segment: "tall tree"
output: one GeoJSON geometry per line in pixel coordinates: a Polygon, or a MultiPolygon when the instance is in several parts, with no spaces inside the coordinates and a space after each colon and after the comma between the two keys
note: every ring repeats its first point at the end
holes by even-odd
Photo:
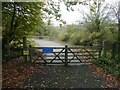
{"type": "Polygon", "coordinates": [[[120,61],[120,0],[118,3],[118,58],[120,61]]]}
{"type": "Polygon", "coordinates": [[[92,28],[92,29],[91,31],[90,27],[87,27],[91,33],[96,33],[97,35],[98,38],[99,36],[99,40],[102,41],[103,40],[102,35],[103,35],[102,31],[103,27],[103,24],[105,24],[105,21],[109,19],[109,13],[110,13],[108,9],[109,9],[109,5],[105,5],[103,0],[91,0],[93,1],[89,1],[88,5],[89,7],[89,11],[88,15],[87,12],[84,16],[84,20],[85,18],[86,23],[90,23],[92,28]]]}
{"type": "Polygon", "coordinates": [[[90,36],[91,40],[95,40],[96,39],[101,42],[103,41],[103,35],[104,33],[102,32],[103,28],[103,24],[105,24],[105,21],[109,19],[109,12],[110,14],[109,9],[109,5],[106,5],[104,2],[104,0],[86,0],[82,1],[72,2],[67,3],[67,6],[70,7],[69,10],[73,8],[72,7],[71,5],[79,5],[80,15],[81,13],[83,14],[83,18],[85,23],[83,24],[86,24],[86,27],[91,34],[90,36]],[[85,6],[84,7],[84,10],[81,10],[81,5],[85,6]],[[86,9],[87,11],[87,12],[85,11],[86,9]]]}
{"type": "Polygon", "coordinates": [[[43,23],[42,16],[42,9],[44,5],[44,3],[42,2],[2,2],[2,26],[3,30],[1,31],[3,31],[2,35],[3,47],[4,48],[7,43],[6,41],[8,41],[8,43],[9,43],[14,40],[17,39],[21,38],[23,35],[27,35],[30,31],[35,30],[37,27],[38,26],[43,23]]]}
{"type": "Polygon", "coordinates": [[[120,62],[120,1],[118,2],[116,2],[113,6],[112,4],[112,8],[111,6],[113,12],[113,16],[117,17],[115,18],[115,22],[117,18],[117,24],[118,22],[117,26],[118,24],[118,36],[117,34],[118,38],[117,40],[118,44],[118,59],[120,62]],[[117,8],[116,6],[117,4],[117,8]]]}

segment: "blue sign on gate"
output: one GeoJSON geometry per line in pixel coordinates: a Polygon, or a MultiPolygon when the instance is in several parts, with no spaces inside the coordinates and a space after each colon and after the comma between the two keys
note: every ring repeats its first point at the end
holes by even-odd
{"type": "Polygon", "coordinates": [[[44,53],[53,53],[53,48],[43,48],[42,51],[44,53]]]}

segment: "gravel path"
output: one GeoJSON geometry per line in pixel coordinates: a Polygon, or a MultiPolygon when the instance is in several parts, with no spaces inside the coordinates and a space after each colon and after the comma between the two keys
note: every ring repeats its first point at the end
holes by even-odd
{"type": "Polygon", "coordinates": [[[33,40],[39,45],[42,47],[46,47],[50,46],[54,47],[55,46],[63,46],[65,45],[52,41],[46,40],[34,38],[31,39],[33,40]]]}

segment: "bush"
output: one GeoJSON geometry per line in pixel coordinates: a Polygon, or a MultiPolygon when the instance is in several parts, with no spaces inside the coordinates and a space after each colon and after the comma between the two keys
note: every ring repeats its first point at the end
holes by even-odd
{"type": "Polygon", "coordinates": [[[64,34],[61,39],[63,41],[68,42],[70,37],[69,35],[65,34],[64,34]]]}
{"type": "Polygon", "coordinates": [[[61,31],[59,35],[59,40],[66,42],[68,42],[70,37],[70,35],[65,31],[61,31]]]}
{"type": "Polygon", "coordinates": [[[110,73],[118,78],[120,78],[120,63],[115,62],[118,61],[116,59],[118,58],[115,59],[111,59],[111,57],[110,56],[104,57],[106,56],[102,56],[102,57],[95,61],[94,62],[95,64],[101,67],[106,70],[110,73]]]}
{"type": "Polygon", "coordinates": [[[68,27],[67,27],[63,30],[60,32],[59,36],[59,40],[66,42],[68,42],[73,45],[82,45],[86,42],[83,41],[89,40],[89,37],[90,33],[86,31],[86,29],[79,27],[77,28],[70,26],[68,27]]]}
{"type": "Polygon", "coordinates": [[[70,36],[69,42],[74,45],[80,45],[80,41],[81,37],[80,34],[74,33],[70,36]]]}

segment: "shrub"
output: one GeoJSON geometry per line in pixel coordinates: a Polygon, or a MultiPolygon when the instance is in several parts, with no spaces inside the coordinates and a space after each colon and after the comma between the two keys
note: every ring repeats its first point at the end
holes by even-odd
{"type": "Polygon", "coordinates": [[[63,41],[68,42],[70,37],[70,33],[69,35],[66,30],[62,31],[61,31],[59,35],[59,40],[63,41]]]}
{"type": "Polygon", "coordinates": [[[120,78],[120,63],[115,62],[118,61],[116,59],[118,58],[114,59],[110,59],[112,58],[110,56],[104,57],[106,56],[103,56],[98,59],[99,60],[94,61],[95,64],[101,67],[106,70],[110,73],[118,78],[120,78]]]}
{"type": "Polygon", "coordinates": [[[81,37],[80,34],[74,33],[70,36],[69,42],[74,45],[80,45],[80,41],[81,37]]]}

